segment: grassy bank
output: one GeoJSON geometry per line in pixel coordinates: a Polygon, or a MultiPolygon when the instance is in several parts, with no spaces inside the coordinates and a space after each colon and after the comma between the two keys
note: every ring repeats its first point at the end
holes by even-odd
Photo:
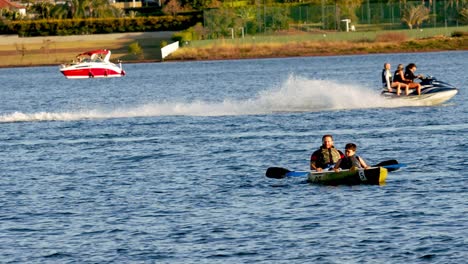
{"type": "Polygon", "coordinates": [[[135,33],[113,34],[89,35],[84,35],[56,37],[40,37],[20,38],[16,36],[0,36],[0,67],[36,66],[37,65],[58,65],[63,63],[67,63],[74,59],[77,54],[90,50],[99,49],[108,49],[112,51],[112,55],[111,60],[122,60],[126,62],[151,61],[161,61],[160,42],[169,40],[174,32],[152,32],[150,33],[135,33]],[[129,54],[128,50],[130,43],[138,42],[144,53],[138,56],[129,54]]]}
{"type": "MultiPolygon", "coordinates": [[[[468,50],[468,27],[458,27],[456,28],[440,28],[406,31],[354,32],[284,32],[273,35],[259,36],[251,36],[240,39],[229,39],[194,41],[183,47],[164,60],[170,61],[260,58],[359,54],[401,52],[418,52],[452,50],[468,50]],[[453,32],[465,32],[457,37],[452,37],[453,32]]],[[[15,36],[0,36],[0,67],[36,66],[41,65],[57,65],[69,62],[78,54],[85,51],[96,49],[109,49],[113,52],[112,61],[121,60],[125,63],[161,61],[160,54],[160,48],[161,42],[169,42],[173,32],[151,32],[143,33],[91,35],[56,37],[19,38],[15,36]],[[129,45],[136,42],[140,45],[143,52],[140,56],[129,54],[129,45]]]]}
{"type": "Polygon", "coordinates": [[[376,41],[372,42],[362,41],[336,41],[332,42],[322,41],[311,41],[280,43],[237,44],[227,43],[221,43],[203,47],[185,47],[170,55],[166,60],[212,60],[235,59],[258,58],[286,57],[307,56],[349,55],[356,54],[389,53],[412,52],[447,51],[454,50],[468,50],[468,36],[462,37],[435,37],[415,40],[395,41],[376,41]]]}
{"type": "Polygon", "coordinates": [[[360,32],[315,32],[303,33],[299,32],[278,34],[274,36],[257,36],[233,39],[195,41],[170,55],[166,60],[210,60],[256,58],[307,56],[342,55],[359,54],[409,52],[423,52],[449,50],[468,50],[468,26],[453,28],[432,28],[421,30],[407,30],[360,32]]]}

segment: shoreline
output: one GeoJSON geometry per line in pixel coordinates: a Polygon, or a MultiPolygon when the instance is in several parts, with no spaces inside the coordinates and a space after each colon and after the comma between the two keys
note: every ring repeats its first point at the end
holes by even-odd
{"type": "MultiPolygon", "coordinates": [[[[132,35],[124,34],[107,38],[92,36],[87,41],[82,35],[80,41],[72,43],[66,38],[61,42],[51,38],[34,39],[34,44],[5,44],[0,40],[0,55],[2,59],[0,63],[0,68],[34,67],[49,66],[59,66],[66,62],[85,49],[95,49],[99,47],[105,47],[112,51],[111,61],[121,60],[123,64],[169,62],[184,62],[226,60],[259,59],[306,57],[343,56],[378,54],[431,52],[458,51],[468,51],[468,33],[458,37],[437,36],[428,38],[398,41],[294,41],[283,43],[272,41],[268,43],[217,43],[210,45],[198,47],[186,46],[182,47],[164,59],[160,59],[155,55],[160,54],[159,48],[154,48],[155,42],[162,40],[170,34],[165,33],[165,35],[155,34],[151,35],[139,34],[132,35]],[[126,45],[136,41],[140,42],[144,51],[143,58],[127,54],[126,45]]],[[[32,42],[29,38],[24,40],[32,42]]]]}
{"type": "Polygon", "coordinates": [[[242,44],[224,44],[193,48],[189,46],[178,50],[172,54],[165,60],[170,61],[186,61],[209,60],[240,59],[273,58],[300,57],[325,56],[361,55],[370,54],[404,53],[423,52],[462,51],[468,51],[468,35],[458,37],[442,37],[438,36],[430,38],[401,41],[383,41],[365,42],[341,41],[329,42],[311,41],[284,43],[242,44]]]}
{"type": "MultiPolygon", "coordinates": [[[[238,60],[273,59],[296,58],[305,57],[324,57],[347,56],[353,56],[379,54],[404,54],[427,53],[450,52],[459,52],[468,51],[468,50],[446,50],[443,49],[439,50],[431,50],[409,51],[404,52],[400,51],[381,52],[369,53],[345,53],[327,54],[305,55],[278,56],[252,57],[238,57],[222,58],[200,59],[186,59],[182,60],[176,59],[154,60],[142,60],[122,61],[122,65],[129,64],[159,63],[170,63],[185,62],[208,61],[238,60]]],[[[52,66],[60,67],[60,64],[48,64],[38,64],[16,65],[0,65],[0,69],[9,68],[19,68],[42,67],[54,67],[52,66]]]]}

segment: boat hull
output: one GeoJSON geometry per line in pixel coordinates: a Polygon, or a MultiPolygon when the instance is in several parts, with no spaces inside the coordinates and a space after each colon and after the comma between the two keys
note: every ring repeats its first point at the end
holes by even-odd
{"type": "Polygon", "coordinates": [[[369,169],[344,170],[337,172],[332,171],[316,172],[310,172],[307,181],[310,183],[326,185],[353,185],[362,184],[379,185],[384,184],[388,173],[387,169],[380,167],[373,167],[369,169]]]}
{"type": "Polygon", "coordinates": [[[438,105],[443,103],[449,100],[455,96],[458,92],[458,88],[452,85],[442,81],[440,81],[433,77],[430,76],[422,80],[421,85],[421,95],[418,95],[416,90],[412,89],[410,94],[408,96],[404,95],[404,90],[400,96],[397,96],[395,89],[391,93],[385,89],[382,94],[385,98],[395,100],[399,100],[403,102],[413,102],[419,105],[438,105]]]}
{"type": "Polygon", "coordinates": [[[125,71],[118,67],[114,65],[104,65],[99,67],[91,65],[87,65],[79,67],[76,66],[64,67],[60,69],[61,72],[66,78],[71,79],[95,78],[104,78],[117,77],[121,77],[125,75],[125,71]]]}
{"type": "Polygon", "coordinates": [[[449,100],[455,96],[458,92],[457,88],[451,90],[443,91],[435,93],[422,94],[418,96],[419,95],[415,95],[403,96],[405,95],[397,96],[396,94],[390,93],[384,95],[386,98],[396,100],[400,100],[418,102],[419,104],[428,105],[438,105],[443,103],[449,100]]]}

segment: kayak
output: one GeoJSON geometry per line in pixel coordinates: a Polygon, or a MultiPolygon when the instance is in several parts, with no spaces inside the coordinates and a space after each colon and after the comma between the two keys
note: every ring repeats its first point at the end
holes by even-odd
{"type": "Polygon", "coordinates": [[[307,178],[307,182],[316,184],[331,185],[353,185],[362,184],[379,185],[385,183],[386,178],[388,170],[382,167],[373,167],[369,169],[342,170],[338,172],[333,171],[309,172],[307,178]]]}
{"type": "Polygon", "coordinates": [[[383,161],[375,165],[368,169],[361,169],[342,170],[337,172],[328,170],[320,172],[310,171],[294,171],[281,167],[269,167],[266,171],[265,176],[269,178],[278,179],[297,177],[305,177],[309,183],[328,185],[355,185],[359,184],[380,185],[385,183],[388,172],[394,171],[407,166],[405,163],[399,163],[395,159],[383,161]]]}

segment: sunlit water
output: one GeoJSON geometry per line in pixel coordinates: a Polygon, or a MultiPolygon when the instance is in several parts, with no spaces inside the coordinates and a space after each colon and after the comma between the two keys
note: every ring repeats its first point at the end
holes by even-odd
{"type": "Polygon", "coordinates": [[[404,54],[148,64],[123,64],[128,76],[111,79],[66,80],[55,67],[41,67],[0,69],[0,144],[2,151],[0,162],[0,260],[7,263],[349,263],[464,263],[467,257],[468,203],[466,167],[468,122],[466,98],[468,52],[404,54]],[[321,135],[334,134],[336,146],[341,149],[347,142],[356,142],[359,154],[372,164],[393,158],[409,166],[390,173],[384,186],[347,186],[329,187],[310,185],[300,178],[278,180],[266,178],[264,174],[269,165],[301,170],[308,169],[309,154],[320,145],[321,135]],[[393,66],[415,62],[420,73],[433,75],[460,88],[459,94],[443,105],[430,107],[382,99],[379,94],[380,74],[383,63],[389,61],[393,66]]]}

